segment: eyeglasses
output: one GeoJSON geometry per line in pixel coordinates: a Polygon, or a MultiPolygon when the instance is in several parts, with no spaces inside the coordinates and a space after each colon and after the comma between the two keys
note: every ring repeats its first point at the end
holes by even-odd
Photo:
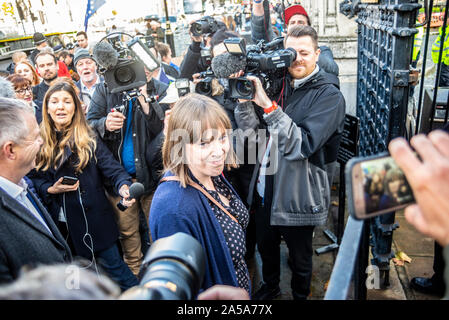
{"type": "Polygon", "coordinates": [[[32,89],[30,88],[32,87],[25,87],[27,88],[18,89],[20,90],[15,90],[15,92],[22,95],[23,93],[24,95],[26,91],[30,91],[30,93],[32,89]]]}

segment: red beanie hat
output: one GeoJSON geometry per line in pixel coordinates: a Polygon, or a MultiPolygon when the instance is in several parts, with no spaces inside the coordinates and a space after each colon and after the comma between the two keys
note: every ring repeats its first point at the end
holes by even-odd
{"type": "Polygon", "coordinates": [[[291,6],[286,9],[285,10],[285,23],[288,25],[290,19],[293,15],[300,14],[305,16],[309,19],[308,15],[305,9],[300,5],[295,5],[291,6]]]}

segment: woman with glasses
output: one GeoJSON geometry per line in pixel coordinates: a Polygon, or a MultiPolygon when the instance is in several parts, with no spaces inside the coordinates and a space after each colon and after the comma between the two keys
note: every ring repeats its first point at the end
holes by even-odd
{"type": "Polygon", "coordinates": [[[21,61],[15,66],[14,73],[22,76],[26,78],[31,81],[31,86],[35,86],[39,84],[41,82],[41,78],[40,78],[35,70],[32,66],[28,61],[21,61]]]}
{"type": "Polygon", "coordinates": [[[37,122],[40,124],[42,120],[42,102],[33,99],[33,95],[31,85],[31,81],[23,76],[16,74],[14,74],[7,77],[7,78],[13,85],[15,92],[16,98],[24,101],[34,109],[37,122]]]}

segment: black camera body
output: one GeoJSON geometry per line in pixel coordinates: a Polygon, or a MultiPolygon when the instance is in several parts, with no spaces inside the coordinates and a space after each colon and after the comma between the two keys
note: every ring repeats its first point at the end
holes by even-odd
{"type": "Polygon", "coordinates": [[[211,17],[204,17],[192,23],[190,30],[193,36],[200,36],[206,34],[211,34],[215,33],[218,29],[218,24],[216,20],[211,17]]]}
{"type": "Polygon", "coordinates": [[[111,93],[117,93],[132,90],[138,88],[142,86],[147,82],[143,63],[137,60],[119,59],[119,61],[115,67],[111,69],[104,72],[104,79],[111,93]]]}
{"type": "Polygon", "coordinates": [[[198,83],[196,84],[195,88],[195,92],[199,94],[204,95],[209,97],[212,96],[212,81],[215,77],[215,76],[212,70],[209,69],[200,73],[200,77],[203,79],[198,83]]]}
{"type": "Polygon", "coordinates": [[[242,99],[250,100],[254,99],[255,92],[255,88],[253,82],[249,80],[245,77],[239,77],[241,78],[230,79],[228,80],[229,86],[229,98],[242,99]]]}
{"type": "Polygon", "coordinates": [[[212,56],[210,48],[205,48],[201,50],[201,58],[203,63],[209,67],[210,65],[211,67],[212,60],[212,56]]]}
{"type": "MultiPolygon", "coordinates": [[[[228,52],[246,59],[246,69],[244,70],[246,75],[250,74],[256,76],[260,79],[265,90],[268,96],[272,99],[282,90],[282,81],[286,73],[288,68],[296,59],[297,54],[295,50],[291,48],[285,49],[283,45],[283,38],[279,37],[267,44],[262,40],[256,45],[245,46],[245,39],[237,38],[224,39],[224,42],[228,52]]],[[[241,99],[254,99],[254,86],[249,84],[250,81],[245,77],[229,80],[230,88],[230,97],[241,99]]]]}

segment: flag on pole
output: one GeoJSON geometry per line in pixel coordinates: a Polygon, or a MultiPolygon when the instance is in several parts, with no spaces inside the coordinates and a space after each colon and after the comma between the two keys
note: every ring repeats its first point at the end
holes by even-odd
{"type": "Polygon", "coordinates": [[[104,5],[106,1],[104,0],[88,0],[87,3],[87,7],[86,12],[84,25],[85,27],[85,31],[87,31],[88,23],[89,18],[103,5],[104,5]]]}

